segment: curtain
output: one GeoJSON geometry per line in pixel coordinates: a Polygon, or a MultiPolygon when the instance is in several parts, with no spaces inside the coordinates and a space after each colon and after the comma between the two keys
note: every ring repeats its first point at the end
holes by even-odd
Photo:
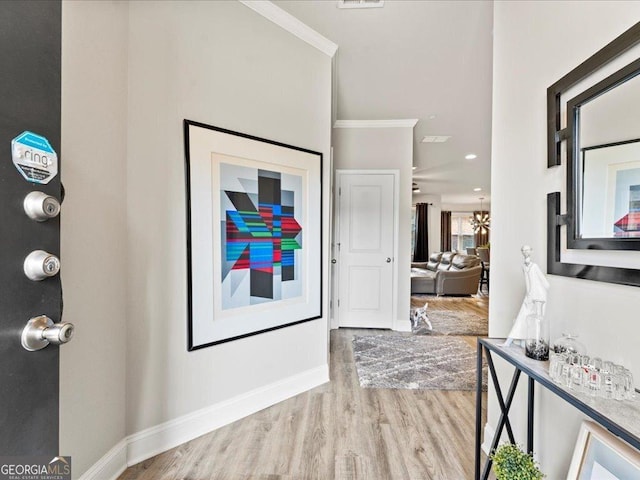
{"type": "MultiPolygon", "coordinates": [[[[487,245],[489,242],[489,233],[488,229],[484,234],[481,229],[474,235],[475,246],[478,247],[487,245]]],[[[482,218],[482,214],[488,214],[488,212],[473,211],[474,218],[477,218],[476,215],[480,215],[480,218],[482,218]]]]}
{"type": "Polygon", "coordinates": [[[441,248],[443,252],[451,251],[451,211],[441,211],[441,248]]]}
{"type": "Polygon", "coordinates": [[[424,203],[418,203],[416,206],[416,230],[415,247],[412,260],[418,262],[427,261],[429,256],[428,237],[428,204],[424,203]]]}

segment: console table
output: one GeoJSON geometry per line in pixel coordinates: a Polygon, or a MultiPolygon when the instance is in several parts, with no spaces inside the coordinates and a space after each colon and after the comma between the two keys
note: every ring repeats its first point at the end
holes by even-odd
{"type": "Polygon", "coordinates": [[[571,390],[555,383],[549,376],[548,370],[549,362],[536,361],[526,356],[522,347],[514,345],[507,347],[503,346],[505,339],[485,338],[478,338],[477,347],[476,421],[475,480],[486,480],[490,472],[492,461],[488,457],[481,473],[482,413],[482,379],[483,353],[487,362],[493,386],[496,392],[501,412],[494,437],[491,443],[490,452],[497,448],[503,429],[505,429],[511,443],[516,443],[508,416],[521,373],[528,375],[527,435],[527,451],[531,453],[533,449],[534,409],[534,385],[538,383],[575,407],[583,413],[640,451],[640,398],[622,401],[597,398],[571,390]],[[492,353],[504,359],[514,367],[514,371],[507,395],[503,396],[493,362],[492,353]]]}

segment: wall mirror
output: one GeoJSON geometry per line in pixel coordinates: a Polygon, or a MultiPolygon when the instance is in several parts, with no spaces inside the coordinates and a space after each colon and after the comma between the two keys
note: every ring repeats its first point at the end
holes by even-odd
{"type": "Polygon", "coordinates": [[[567,105],[567,120],[570,133],[567,150],[568,156],[567,168],[572,169],[572,184],[567,186],[568,199],[574,207],[570,231],[570,248],[599,248],[607,250],[640,250],[640,113],[630,106],[640,104],[640,59],[618,71],[569,101],[567,105]]]}
{"type": "Polygon", "coordinates": [[[566,142],[566,214],[561,213],[559,191],[548,195],[548,272],[553,274],[640,286],[640,270],[608,266],[570,264],[561,262],[561,232],[566,233],[566,248],[570,250],[640,250],[640,111],[633,106],[640,105],[640,59],[636,59],[568,100],[564,97],[575,85],[589,83],[590,78],[601,78],[605,66],[636,45],[640,44],[640,24],[639,22],[547,89],[548,129],[548,167],[560,165],[563,152],[562,145],[566,142]],[[566,111],[566,127],[562,125],[562,110],[566,111]]]}

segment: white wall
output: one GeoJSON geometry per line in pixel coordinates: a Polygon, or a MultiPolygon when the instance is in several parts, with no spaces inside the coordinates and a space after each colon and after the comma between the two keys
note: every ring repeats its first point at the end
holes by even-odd
{"type": "Polygon", "coordinates": [[[411,179],[413,155],[413,127],[401,127],[397,128],[333,128],[334,169],[396,169],[400,170],[399,189],[399,220],[397,269],[398,269],[398,291],[396,319],[396,324],[406,324],[409,329],[410,278],[411,240],[411,179]]]}
{"type": "Polygon", "coordinates": [[[67,193],[62,216],[62,249],[65,319],[76,323],[76,339],[61,350],[60,452],[74,458],[74,478],[109,478],[126,464],[127,443],[134,445],[132,461],[193,436],[200,409],[214,408],[201,428],[224,424],[230,416],[249,413],[287,393],[278,387],[287,382],[288,394],[328,380],[328,271],[331,108],[331,58],[238,2],[84,2],[63,3],[62,130],[63,180],[67,193]],[[322,152],[324,161],[323,306],[326,318],[190,353],[187,348],[185,184],[182,121],[186,118],[322,152]],[[270,394],[257,403],[254,398],[271,386],[270,394]],[[169,423],[181,431],[162,430],[169,423]]]}
{"type": "MultiPolygon", "coordinates": [[[[187,353],[186,240],[184,159],[182,122],[185,118],[322,152],[325,159],[324,203],[328,205],[331,104],[331,59],[238,2],[131,2],[129,30],[129,77],[127,191],[128,264],[127,433],[132,434],[320,367],[327,373],[328,326],[326,318],[187,353]]],[[[327,260],[324,267],[323,312],[327,312],[327,260]]],[[[324,246],[328,245],[328,208],[324,208],[324,246]]]]}
{"type": "MultiPolygon", "coordinates": [[[[640,16],[640,2],[569,2],[496,2],[494,16],[494,46],[492,200],[492,262],[490,312],[490,336],[506,336],[523,298],[525,281],[522,277],[520,246],[529,243],[533,248],[533,258],[544,270],[546,266],[546,194],[553,191],[564,191],[564,166],[548,170],[546,166],[546,88],[632,25],[640,16]]],[[[640,376],[640,350],[636,347],[640,328],[637,323],[638,288],[553,276],[548,276],[551,285],[547,313],[551,321],[553,339],[567,329],[579,333],[590,353],[625,363],[640,376]]],[[[564,478],[582,417],[574,409],[544,390],[537,397],[535,449],[548,478],[564,478]]],[[[489,423],[495,425],[499,411],[494,401],[489,407],[489,423]]],[[[513,409],[521,414],[519,427],[526,412],[521,397],[513,409]]]]}
{"type": "Polygon", "coordinates": [[[76,325],[75,339],[61,349],[60,384],[60,453],[73,456],[74,478],[99,459],[125,436],[125,381],[127,261],[125,216],[126,202],[127,32],[128,6],[124,3],[99,1],[95,2],[64,2],[62,9],[62,178],[66,191],[61,217],[61,238],[62,280],[64,291],[64,319],[76,325]]]}

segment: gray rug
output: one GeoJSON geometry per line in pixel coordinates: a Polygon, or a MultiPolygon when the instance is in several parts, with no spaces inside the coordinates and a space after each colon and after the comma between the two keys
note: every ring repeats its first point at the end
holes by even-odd
{"type": "MultiPolygon", "coordinates": [[[[353,349],[360,386],[366,388],[421,389],[428,390],[476,390],[476,350],[461,339],[446,337],[386,335],[355,336],[353,340],[353,349]]],[[[483,367],[483,390],[486,390],[487,366],[483,367]]]]}
{"type": "Polygon", "coordinates": [[[439,310],[432,310],[428,308],[427,315],[433,327],[433,330],[426,328],[422,322],[413,328],[413,333],[419,335],[456,335],[479,336],[488,336],[488,319],[471,313],[457,311],[439,310]]]}

